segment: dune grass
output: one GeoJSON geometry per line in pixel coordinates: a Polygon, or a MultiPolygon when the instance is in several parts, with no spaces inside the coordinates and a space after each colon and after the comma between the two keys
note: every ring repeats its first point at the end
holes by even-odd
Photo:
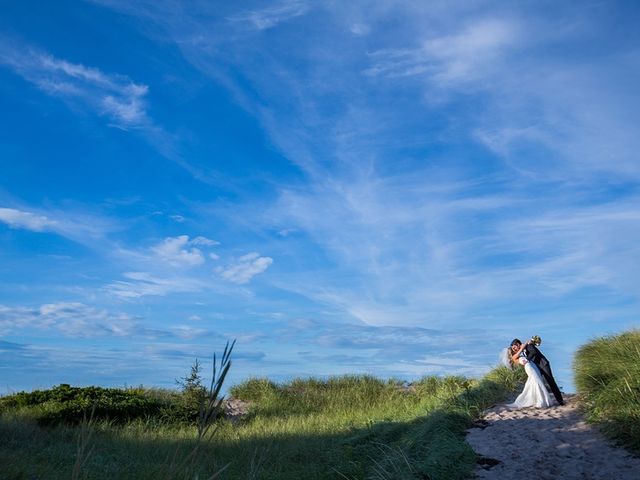
{"type": "Polygon", "coordinates": [[[196,427],[187,423],[167,422],[154,417],[136,418],[126,422],[99,420],[92,423],[89,444],[80,454],[78,439],[82,439],[83,425],[41,425],[35,419],[35,406],[4,407],[0,417],[0,463],[4,478],[70,479],[82,456],[81,475],[73,478],[108,479],[208,478],[225,467],[219,478],[238,479],[321,479],[332,478],[355,479],[468,479],[476,457],[464,440],[464,431],[483,409],[503,398],[516,388],[522,379],[521,372],[498,368],[479,381],[458,377],[426,377],[406,389],[393,379],[385,381],[368,376],[345,376],[326,379],[298,379],[281,385],[262,379],[251,379],[230,389],[233,396],[252,402],[249,414],[237,424],[224,419],[216,422],[214,435],[202,448],[201,454],[184,463],[196,445],[196,427]]]}
{"type": "Polygon", "coordinates": [[[591,341],[580,348],[576,354],[573,366],[577,390],[581,397],[588,419],[601,425],[602,431],[612,439],[628,448],[636,454],[640,454],[640,330],[632,330],[619,335],[602,337],[591,341]]]}

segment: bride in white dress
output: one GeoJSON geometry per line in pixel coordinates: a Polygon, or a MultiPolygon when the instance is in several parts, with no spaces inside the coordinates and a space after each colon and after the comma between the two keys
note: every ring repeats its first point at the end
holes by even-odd
{"type": "Polygon", "coordinates": [[[515,409],[528,407],[545,408],[549,407],[555,403],[547,390],[543,380],[536,365],[532,362],[528,361],[522,353],[529,341],[518,348],[515,352],[508,348],[505,357],[509,358],[511,364],[517,363],[523,366],[527,375],[527,379],[522,392],[516,399],[514,403],[508,404],[507,407],[515,409]]]}

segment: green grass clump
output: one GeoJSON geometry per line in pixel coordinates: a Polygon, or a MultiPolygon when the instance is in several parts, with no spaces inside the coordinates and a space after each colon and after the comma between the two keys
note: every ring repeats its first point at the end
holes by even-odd
{"type": "Polygon", "coordinates": [[[310,414],[331,411],[340,411],[353,409],[355,405],[364,410],[369,410],[390,402],[395,398],[399,401],[402,396],[397,388],[397,382],[392,380],[386,382],[371,376],[363,375],[346,375],[325,380],[315,378],[295,379],[285,384],[279,385],[265,379],[251,379],[231,388],[230,392],[233,397],[256,403],[253,413],[257,415],[298,414],[310,414]]]}
{"type": "Polygon", "coordinates": [[[596,339],[582,346],[576,354],[573,365],[577,390],[580,395],[589,420],[600,424],[604,433],[614,440],[640,454],[640,330],[633,330],[614,336],[609,336],[596,339]]]}
{"type": "MultiPolygon", "coordinates": [[[[395,380],[382,380],[369,376],[343,376],[326,379],[297,379],[281,385],[265,379],[251,379],[230,389],[234,397],[254,402],[248,420],[233,429],[240,438],[253,438],[252,448],[268,452],[260,478],[287,479],[307,478],[312,479],[336,478],[359,479],[410,479],[423,478],[448,480],[468,478],[475,463],[475,454],[464,440],[466,430],[484,409],[502,399],[520,385],[523,379],[521,370],[498,368],[480,381],[461,377],[425,377],[405,389],[395,380]]],[[[240,478],[244,471],[232,465],[229,470],[240,478]]]]}
{"type": "Polygon", "coordinates": [[[426,415],[410,423],[410,428],[405,428],[400,432],[394,432],[392,428],[380,435],[384,448],[380,448],[380,454],[374,462],[373,473],[363,478],[380,479],[412,479],[427,478],[431,480],[465,479],[470,477],[476,460],[476,455],[464,440],[466,431],[485,409],[502,400],[516,389],[520,387],[525,378],[523,369],[510,369],[502,367],[493,370],[481,380],[471,380],[460,377],[448,377],[441,380],[434,377],[427,377],[416,385],[418,392],[428,390],[434,400],[433,409],[426,415]]]}

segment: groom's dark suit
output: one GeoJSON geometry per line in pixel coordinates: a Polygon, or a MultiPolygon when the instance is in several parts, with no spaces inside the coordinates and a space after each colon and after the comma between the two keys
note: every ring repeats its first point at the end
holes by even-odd
{"type": "Polygon", "coordinates": [[[564,403],[561,392],[556,383],[551,371],[550,363],[535,345],[530,344],[525,347],[526,358],[537,366],[541,374],[546,381],[559,404],[563,405],[564,403]]]}

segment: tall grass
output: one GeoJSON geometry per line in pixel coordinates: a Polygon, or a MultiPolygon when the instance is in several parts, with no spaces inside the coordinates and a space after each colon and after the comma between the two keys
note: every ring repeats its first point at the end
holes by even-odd
{"type": "MultiPolygon", "coordinates": [[[[382,380],[369,376],[344,376],[326,379],[298,379],[279,385],[264,379],[252,379],[231,388],[232,395],[252,403],[249,413],[240,423],[219,419],[215,421],[215,435],[200,445],[197,460],[185,471],[172,470],[173,478],[206,478],[228,465],[218,478],[279,480],[296,479],[410,479],[423,478],[449,480],[469,478],[476,456],[464,440],[465,431],[480,412],[513,391],[522,379],[521,372],[499,368],[480,380],[457,377],[425,377],[406,390],[395,380],[382,380]]],[[[87,477],[94,479],[126,478],[145,479],[165,478],[170,458],[183,458],[197,446],[197,425],[165,423],[154,418],[144,419],[139,418],[123,423],[102,420],[94,422],[91,454],[82,466],[87,477]]],[[[0,417],[0,462],[4,478],[24,478],[69,479],[77,455],[75,441],[80,427],[63,424],[43,427],[31,419],[28,408],[5,410],[0,417]]]]}
{"type": "Polygon", "coordinates": [[[626,446],[636,453],[640,453],[640,330],[633,330],[614,336],[607,336],[593,340],[580,348],[576,354],[573,366],[577,390],[581,397],[589,420],[600,424],[604,433],[614,440],[626,446]]]}

